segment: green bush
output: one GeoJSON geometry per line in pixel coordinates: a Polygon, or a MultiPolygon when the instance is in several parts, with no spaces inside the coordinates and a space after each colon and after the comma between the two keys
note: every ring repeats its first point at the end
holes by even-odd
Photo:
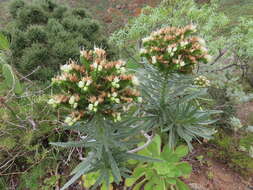
{"type": "MultiPolygon", "coordinates": [[[[252,156],[250,151],[251,147],[253,147],[252,141],[253,135],[252,133],[245,133],[245,131],[241,130],[236,136],[230,131],[226,129],[225,130],[221,130],[216,134],[214,139],[209,142],[215,144],[214,154],[213,155],[217,160],[221,160],[226,163],[234,170],[246,177],[252,176],[253,170],[253,161],[252,156]]],[[[210,152],[212,151],[210,148],[210,152]]]]}
{"type": "Polygon", "coordinates": [[[9,10],[12,16],[12,20],[7,27],[6,32],[11,36],[11,47],[12,55],[11,60],[16,67],[22,74],[26,75],[35,70],[35,72],[29,78],[37,80],[46,80],[53,76],[57,68],[71,58],[78,58],[80,49],[81,48],[89,49],[94,47],[94,45],[101,46],[106,49],[109,48],[106,41],[102,35],[100,25],[90,17],[85,9],[78,8],[74,9],[59,5],[50,0],[36,1],[30,3],[20,0],[16,0],[11,3],[9,10]]]}
{"type": "Polygon", "coordinates": [[[184,182],[180,180],[180,177],[188,177],[191,173],[192,169],[189,163],[180,161],[182,158],[188,154],[188,148],[185,146],[178,146],[173,152],[168,146],[164,146],[162,151],[161,148],[161,139],[157,134],[154,138],[151,144],[147,147],[139,152],[140,155],[148,156],[162,160],[162,162],[144,163],[138,163],[132,174],[132,176],[126,179],[126,186],[134,186],[133,189],[138,190],[142,189],[147,190],[157,189],[170,190],[178,189],[179,190],[191,190],[184,182]]]}

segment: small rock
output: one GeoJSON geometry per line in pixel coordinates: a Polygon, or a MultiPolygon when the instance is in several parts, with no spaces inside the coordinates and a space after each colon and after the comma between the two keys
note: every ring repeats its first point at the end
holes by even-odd
{"type": "Polygon", "coordinates": [[[189,186],[192,190],[206,190],[206,188],[199,184],[195,183],[190,183],[189,186]]]}

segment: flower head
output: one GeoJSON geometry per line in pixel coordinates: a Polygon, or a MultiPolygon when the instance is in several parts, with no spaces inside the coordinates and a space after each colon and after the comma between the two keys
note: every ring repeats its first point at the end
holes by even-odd
{"type": "Polygon", "coordinates": [[[204,76],[199,76],[195,78],[194,81],[194,85],[196,85],[202,87],[209,87],[210,85],[210,81],[204,76]]]}
{"type": "Polygon", "coordinates": [[[196,64],[210,62],[211,58],[205,45],[205,41],[201,38],[194,36],[197,27],[192,24],[185,27],[178,28],[174,27],[166,27],[152,33],[150,36],[143,39],[143,47],[140,51],[140,55],[148,60],[148,62],[158,67],[162,71],[178,72],[183,73],[188,73],[192,72],[196,64]]]}
{"type": "Polygon", "coordinates": [[[108,61],[106,58],[106,53],[103,49],[95,47],[93,51],[81,50],[81,64],[76,63],[75,61],[71,61],[65,65],[62,66],[60,75],[55,77],[52,82],[55,86],[60,88],[63,94],[61,95],[56,95],[47,102],[54,107],[61,106],[68,109],[72,113],[65,118],[65,122],[67,125],[71,125],[80,120],[88,120],[96,114],[102,115],[114,121],[120,121],[122,113],[124,113],[123,106],[136,102],[141,102],[140,93],[135,89],[139,82],[135,76],[128,74],[125,66],[125,62],[121,60],[117,61],[108,61]]]}

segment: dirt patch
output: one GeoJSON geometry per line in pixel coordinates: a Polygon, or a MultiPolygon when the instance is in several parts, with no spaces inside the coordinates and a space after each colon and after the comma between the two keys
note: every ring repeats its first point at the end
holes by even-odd
{"type": "Polygon", "coordinates": [[[210,160],[206,160],[209,161],[210,166],[208,167],[204,167],[196,172],[193,172],[189,179],[185,180],[193,190],[249,190],[253,189],[253,184],[243,180],[239,175],[228,169],[223,165],[215,161],[210,160]]]}
{"type": "Polygon", "coordinates": [[[219,161],[208,158],[204,155],[209,151],[202,146],[198,146],[186,159],[193,167],[193,171],[190,177],[184,180],[191,188],[193,190],[253,190],[253,177],[248,179],[244,179],[236,172],[228,168],[226,164],[221,161],[219,161]]]}
{"type": "Polygon", "coordinates": [[[237,112],[236,114],[237,116],[241,121],[243,125],[253,125],[253,100],[252,102],[248,102],[237,106],[237,112]]]}

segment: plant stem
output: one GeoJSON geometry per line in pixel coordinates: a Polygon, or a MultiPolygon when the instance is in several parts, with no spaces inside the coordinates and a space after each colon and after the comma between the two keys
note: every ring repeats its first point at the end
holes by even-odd
{"type": "Polygon", "coordinates": [[[167,89],[167,82],[169,74],[166,72],[164,78],[162,89],[161,94],[161,104],[162,108],[165,103],[165,97],[167,89]]]}

